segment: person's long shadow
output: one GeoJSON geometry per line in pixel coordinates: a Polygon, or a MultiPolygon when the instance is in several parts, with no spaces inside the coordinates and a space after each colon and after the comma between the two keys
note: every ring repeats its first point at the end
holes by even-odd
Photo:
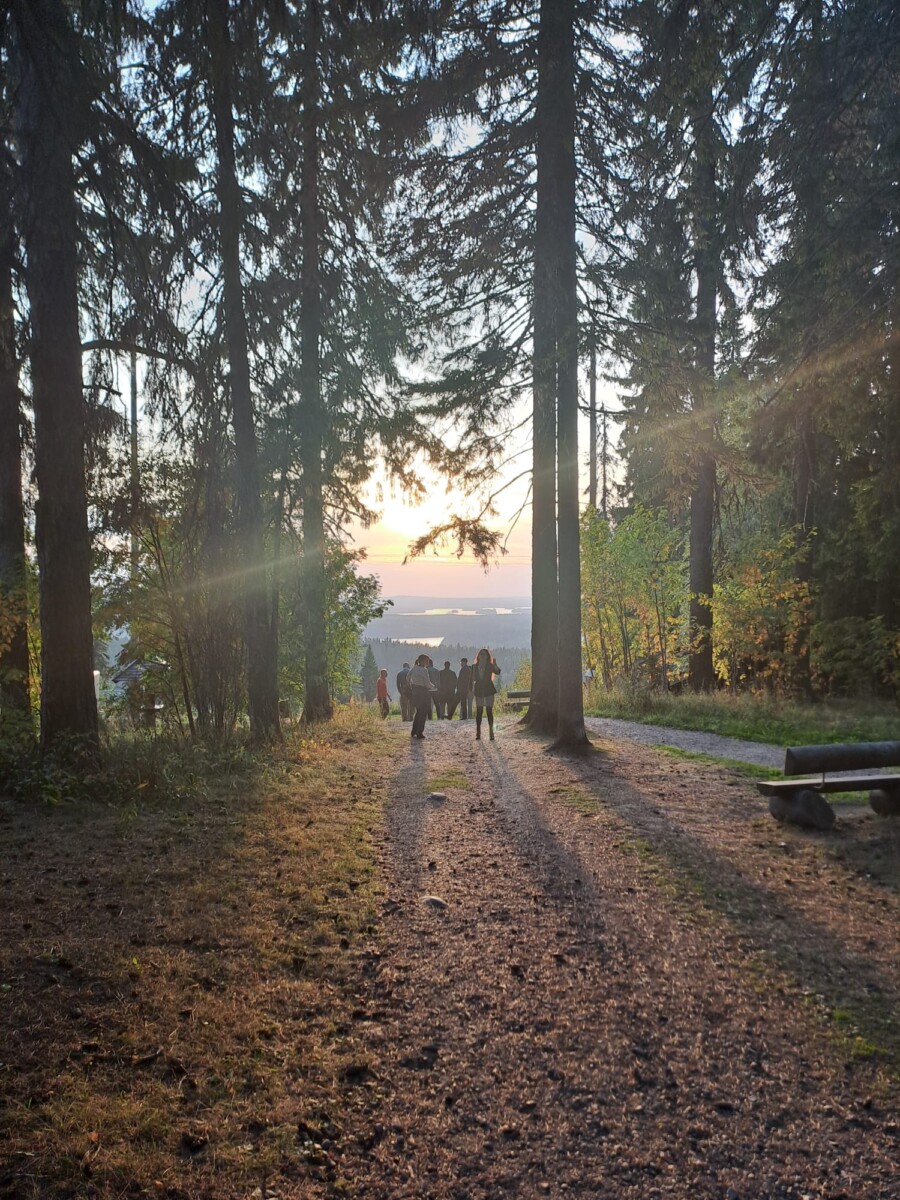
{"type": "Polygon", "coordinates": [[[495,787],[497,808],[510,839],[510,849],[516,854],[520,865],[545,897],[559,908],[577,914],[577,922],[585,932],[596,938],[595,945],[598,956],[602,962],[603,900],[592,875],[580,858],[563,844],[542,813],[537,795],[519,778],[511,775],[509,766],[496,743],[488,743],[484,752],[484,761],[491,773],[495,787]],[[515,785],[510,789],[511,777],[515,785]]]}
{"type": "MultiPolygon", "coordinates": [[[[883,967],[851,950],[825,922],[819,921],[772,890],[741,873],[740,863],[719,853],[665,813],[660,800],[642,793],[616,768],[615,759],[584,759],[574,755],[566,762],[584,790],[642,839],[692,895],[700,897],[706,906],[739,930],[755,949],[771,955],[787,975],[823,997],[828,1008],[845,1008],[850,996],[855,996],[854,1019],[862,1035],[900,1060],[900,1037],[892,1016],[900,1002],[897,980],[883,967]],[[812,942],[812,953],[802,957],[802,981],[799,975],[802,947],[812,942]]],[[[747,803],[725,788],[720,802],[731,821],[748,822],[747,803]]]]}
{"type": "Polygon", "coordinates": [[[413,888],[419,885],[421,878],[424,840],[428,811],[425,795],[427,780],[427,751],[425,743],[407,736],[404,740],[398,739],[398,752],[392,782],[392,801],[388,807],[387,822],[388,841],[394,861],[394,870],[401,884],[413,888]]]}

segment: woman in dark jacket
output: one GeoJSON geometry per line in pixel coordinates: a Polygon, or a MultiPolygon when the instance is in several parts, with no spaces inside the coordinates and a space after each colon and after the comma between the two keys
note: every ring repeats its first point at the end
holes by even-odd
{"type": "Polygon", "coordinates": [[[481,740],[481,727],[483,711],[487,708],[487,714],[490,740],[494,740],[494,730],[493,707],[496,690],[492,677],[501,673],[490,651],[485,647],[478,651],[472,670],[472,689],[474,693],[476,712],[476,740],[481,740]]]}

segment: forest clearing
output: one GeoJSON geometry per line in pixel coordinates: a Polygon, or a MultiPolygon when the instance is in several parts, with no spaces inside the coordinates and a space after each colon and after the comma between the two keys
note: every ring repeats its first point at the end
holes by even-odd
{"type": "Polygon", "coordinates": [[[900,973],[898,829],[858,806],[841,811],[835,832],[825,838],[774,824],[747,778],[719,766],[668,757],[655,748],[605,741],[591,757],[547,756],[540,740],[504,718],[495,743],[473,742],[471,723],[431,722],[424,744],[357,711],[259,766],[227,775],[188,805],[0,805],[5,844],[0,979],[1,1022],[0,1195],[7,1197],[298,1197],[459,1198],[570,1196],[802,1200],[890,1200],[897,1192],[900,973]]]}

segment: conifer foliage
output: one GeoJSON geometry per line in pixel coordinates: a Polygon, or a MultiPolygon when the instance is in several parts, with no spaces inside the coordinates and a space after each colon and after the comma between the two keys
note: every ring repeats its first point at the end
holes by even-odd
{"type": "Polygon", "coordinates": [[[421,462],[488,496],[480,518],[450,513],[411,553],[449,536],[487,561],[500,536],[485,525],[499,486],[493,478],[511,430],[531,421],[533,570],[532,725],[564,746],[583,746],[582,663],[699,688],[759,683],[799,691],[894,685],[890,664],[900,636],[900,137],[897,125],[900,21],[888,0],[728,3],[634,0],[418,0],[349,4],[337,0],[97,2],[10,0],[0,7],[0,200],[0,718],[29,718],[38,694],[42,747],[71,742],[91,760],[100,746],[93,652],[102,614],[132,634],[131,654],[163,679],[179,729],[217,737],[245,719],[254,740],[277,739],[284,685],[301,686],[306,720],[328,718],[356,625],[376,602],[372,584],[350,587],[344,536],[349,518],[370,519],[362,491],[379,463],[410,494],[422,493],[421,462]],[[620,506],[584,519],[578,440],[581,368],[599,352],[624,404],[620,506]],[[639,530],[684,567],[672,576],[653,550],[653,579],[664,579],[666,602],[653,617],[645,578],[630,605],[618,586],[638,561],[639,530]],[[130,358],[141,415],[121,416],[122,375],[130,358]],[[36,572],[40,619],[30,630],[29,587],[36,572]],[[334,621],[337,603],[356,616],[334,621]]]}

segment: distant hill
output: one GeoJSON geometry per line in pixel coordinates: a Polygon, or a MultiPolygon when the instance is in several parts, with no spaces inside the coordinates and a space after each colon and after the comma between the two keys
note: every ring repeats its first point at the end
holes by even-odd
{"type": "Polygon", "coordinates": [[[531,635],[531,608],[530,597],[455,598],[394,596],[384,616],[371,622],[362,633],[365,640],[388,639],[413,643],[432,648],[432,657],[438,660],[433,648],[454,646],[473,647],[487,646],[493,650],[529,647],[531,635]]]}
{"type": "MultiPolygon", "coordinates": [[[[412,663],[419,654],[426,653],[432,658],[438,669],[442,668],[445,660],[449,660],[454,671],[458,671],[461,658],[466,657],[471,664],[480,646],[451,643],[442,645],[438,648],[375,638],[365,638],[363,644],[371,646],[379,669],[388,669],[389,690],[394,693],[396,676],[404,661],[412,663]]],[[[530,656],[530,651],[524,647],[491,647],[502,673],[500,678],[503,685],[509,686],[521,662],[530,656]]]]}

